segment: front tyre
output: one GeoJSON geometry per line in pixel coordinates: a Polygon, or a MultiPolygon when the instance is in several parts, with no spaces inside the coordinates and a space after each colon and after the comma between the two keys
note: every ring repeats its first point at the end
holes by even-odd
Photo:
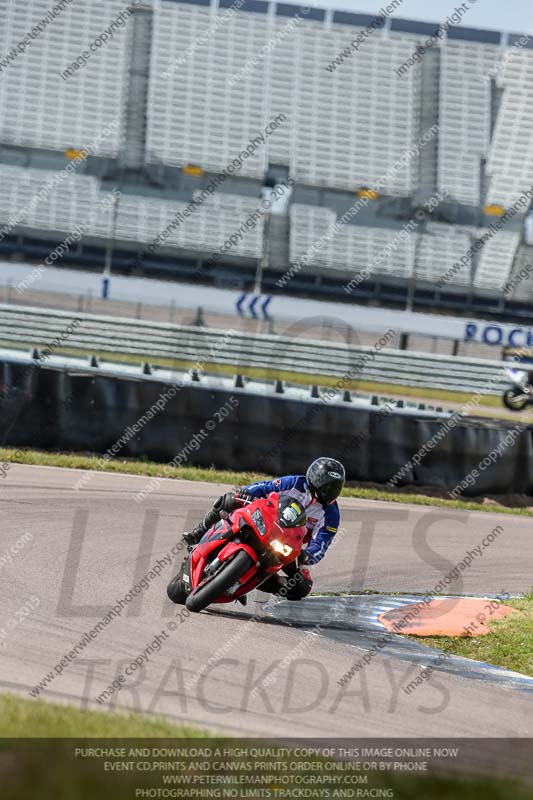
{"type": "Polygon", "coordinates": [[[517,386],[506,391],[503,396],[504,405],[511,411],[522,411],[527,407],[529,400],[529,395],[520,390],[517,386]]]}
{"type": "Polygon", "coordinates": [[[210,578],[187,597],[185,604],[187,609],[192,612],[198,612],[204,609],[218,598],[226,593],[255,563],[251,556],[246,551],[240,550],[235,557],[223,564],[219,571],[216,572],[214,576],[210,578]]]}

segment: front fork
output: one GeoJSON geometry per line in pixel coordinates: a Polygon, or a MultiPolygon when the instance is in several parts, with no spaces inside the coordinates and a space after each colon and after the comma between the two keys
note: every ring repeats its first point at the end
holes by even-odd
{"type": "MultiPolygon", "coordinates": [[[[187,555],[182,562],[178,575],[180,576],[182,583],[189,594],[192,590],[191,581],[191,555],[196,546],[189,546],[187,555]]],[[[222,563],[216,555],[211,562],[204,567],[204,576],[208,577],[216,571],[220,567],[222,563]]],[[[229,531],[219,538],[221,538],[221,546],[234,536],[233,532],[229,531]]]]}

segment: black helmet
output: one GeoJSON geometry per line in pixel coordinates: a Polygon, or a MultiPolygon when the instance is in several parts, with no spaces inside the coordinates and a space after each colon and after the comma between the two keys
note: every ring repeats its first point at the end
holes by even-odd
{"type": "Polygon", "coordinates": [[[294,498],[290,496],[284,496],[279,498],[278,515],[278,521],[281,528],[294,528],[306,525],[306,512],[303,506],[294,498]]]}
{"type": "Polygon", "coordinates": [[[342,491],[345,481],[345,470],[342,464],[337,460],[332,458],[322,457],[315,460],[309,467],[306,474],[307,483],[313,496],[322,504],[328,504],[336,500],[342,491]]]}

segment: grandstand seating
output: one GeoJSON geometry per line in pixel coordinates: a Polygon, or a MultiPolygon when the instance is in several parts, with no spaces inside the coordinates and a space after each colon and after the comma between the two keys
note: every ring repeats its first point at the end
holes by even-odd
{"type": "Polygon", "coordinates": [[[298,32],[300,52],[289,37],[280,48],[279,58],[273,59],[273,111],[284,110],[278,93],[283,85],[286,96],[292,98],[292,107],[286,109],[293,137],[291,150],[285,153],[284,163],[289,163],[292,176],[301,183],[350,190],[362,185],[376,186],[383,180],[383,192],[393,195],[410,195],[418,183],[417,160],[408,159],[400,168],[399,162],[402,156],[419,138],[419,119],[420,97],[419,73],[414,71],[402,79],[395,73],[395,66],[403,60],[410,50],[410,43],[402,41],[385,42],[376,37],[332,74],[324,68],[354,36],[354,29],[339,24],[334,30],[325,32],[311,26],[298,32]],[[332,124],[323,124],[328,119],[332,124]]]}
{"type": "MultiPolygon", "coordinates": [[[[263,75],[260,70],[232,88],[226,81],[265,43],[266,16],[253,14],[236,14],[207,38],[207,42],[194,48],[199,37],[207,32],[216,19],[210,8],[179,3],[162,2],[160,12],[154,18],[154,37],[152,53],[152,77],[148,105],[147,160],[153,163],[164,163],[180,166],[187,163],[200,164],[204,169],[217,172],[229,164],[241,148],[245,148],[252,138],[263,131],[268,120],[265,108],[263,75]],[[184,59],[168,77],[164,77],[179,58],[184,59]]],[[[267,164],[265,148],[259,148],[257,155],[245,160],[240,174],[250,177],[262,178],[267,164]]]]}
{"type": "Polygon", "coordinates": [[[93,177],[49,170],[28,169],[0,164],[0,213],[2,220],[9,221],[13,216],[15,222],[20,219],[19,225],[38,229],[70,231],[92,217],[95,213],[98,199],[98,180],[93,177]],[[43,199],[38,201],[36,197],[41,190],[43,199]]]}
{"type": "MultiPolygon", "coordinates": [[[[0,144],[55,151],[85,147],[99,140],[97,154],[113,159],[120,155],[124,132],[118,126],[132,86],[144,82],[139,114],[138,167],[144,150],[148,166],[179,167],[194,164],[213,174],[225,169],[250,142],[265,134],[265,142],[235,172],[254,182],[245,189],[257,197],[223,193],[220,189],[189,217],[170,231],[165,246],[206,254],[218,250],[257,208],[266,172],[291,175],[306,202],[328,203],[329,195],[315,189],[336,193],[334,205],[337,210],[362,187],[379,187],[385,202],[378,206],[377,223],[347,224],[312,253],[309,271],[350,275],[367,268],[374,274],[436,282],[449,271],[484,231],[470,226],[432,223],[414,235],[400,237],[403,203],[387,203],[389,197],[414,199],[428,190],[447,190],[448,200],[464,205],[455,218],[463,222],[475,219],[473,211],[486,203],[508,207],[533,183],[533,45],[511,46],[517,37],[456,27],[431,50],[432,69],[415,65],[399,75],[397,69],[435,26],[393,18],[334,68],[328,69],[370,19],[362,15],[305,8],[276,3],[248,0],[237,11],[230,0],[151,0],[142,3],[143,34],[136,51],[147,52],[152,37],[150,69],[136,70],[133,82],[128,73],[133,38],[131,20],[66,81],[59,75],[125,8],[123,0],[95,0],[70,3],[26,50],[0,69],[0,144]],[[405,155],[437,117],[440,131],[428,164],[405,155]],[[266,135],[265,126],[282,113],[286,118],[274,132],[266,135]],[[489,77],[500,60],[495,92],[489,77]]],[[[0,227],[23,209],[22,228],[67,233],[84,224],[87,236],[110,237],[111,213],[97,211],[104,194],[98,178],[77,174],[69,176],[40,203],[30,202],[40,187],[56,175],[49,170],[0,164],[0,227]]],[[[165,230],[187,204],[155,195],[151,186],[149,196],[122,194],[117,223],[118,241],[147,244],[165,230]]],[[[513,270],[521,234],[514,222],[487,242],[473,263],[453,273],[451,284],[478,289],[500,291],[513,270]]],[[[333,209],[295,202],[290,207],[290,263],[297,263],[338,219],[333,209]]],[[[49,11],[49,0],[0,0],[0,59],[49,11]]],[[[231,255],[257,259],[263,254],[263,217],[229,250],[231,255]]],[[[287,256],[287,230],[277,227],[281,263],[287,256]]],[[[10,163],[24,163],[21,151],[9,151],[10,163]]],[[[192,183],[179,183],[179,198],[185,197],[192,183]]],[[[156,182],[168,172],[155,169],[156,182]]]]}
{"type": "Polygon", "coordinates": [[[510,284],[507,288],[507,297],[515,299],[526,299],[530,302],[533,295],[533,272],[531,268],[533,261],[533,247],[529,244],[521,244],[518,249],[513,268],[509,277],[510,284]]]}
{"type": "Polygon", "coordinates": [[[288,119],[267,139],[267,146],[243,164],[242,175],[261,178],[269,162],[287,165],[291,174],[299,183],[350,190],[362,185],[374,185],[390,171],[382,190],[393,195],[408,195],[417,187],[417,159],[393,170],[401,155],[419,139],[420,78],[416,70],[401,78],[393,68],[410,54],[411,44],[404,40],[384,41],[377,37],[333,74],[324,68],[354,36],[354,27],[340,24],[327,31],[320,21],[306,20],[285,33],[291,18],[242,11],[232,16],[194,50],[199,35],[215,24],[216,16],[210,8],[164,1],[155,21],[152,80],[149,103],[148,161],[180,165],[197,162],[213,172],[223,169],[253,138],[264,131],[266,124],[282,112],[288,119]],[[252,71],[239,78],[239,71],[272,39],[279,41],[273,54],[259,60],[252,71]],[[172,73],[177,52],[183,60],[172,73]]]}
{"type": "Polygon", "coordinates": [[[328,231],[336,219],[335,214],[328,209],[320,209],[295,203],[291,208],[291,248],[290,259],[292,263],[296,263],[310,253],[310,266],[345,273],[357,273],[367,268],[374,277],[385,274],[405,278],[410,277],[415,257],[415,236],[401,236],[401,229],[362,226],[347,224],[337,233],[328,237],[328,231]],[[325,246],[313,252],[312,247],[322,236],[326,237],[325,246]]]}
{"type": "MultiPolygon", "coordinates": [[[[103,130],[116,121],[127,83],[128,43],[127,26],[117,30],[112,40],[92,54],[86,66],[78,70],[65,82],[60,75],[80,54],[126,7],[121,0],[92,0],[68,5],[31,44],[2,70],[0,84],[0,142],[29,147],[56,150],[97,144],[103,130]]],[[[22,3],[11,0],[0,0],[0,56],[6,55],[54,5],[47,0],[26,0],[22,3]]],[[[101,139],[96,151],[102,156],[117,156],[121,132],[118,126],[101,139]]]]}
{"type": "Polygon", "coordinates": [[[477,264],[472,262],[456,267],[475,241],[485,233],[486,229],[437,223],[429,224],[424,233],[414,232],[404,238],[400,236],[401,229],[347,225],[339,232],[328,237],[328,232],[337,220],[331,209],[294,204],[291,209],[291,240],[290,259],[293,264],[309,254],[309,267],[344,273],[357,273],[366,269],[375,277],[382,276],[411,277],[433,283],[445,278],[445,285],[459,285],[500,290],[509,278],[521,234],[501,231],[486,242],[480,251],[477,264]],[[318,241],[325,236],[325,246],[313,250],[313,245],[318,241]]]}
{"type": "Polygon", "coordinates": [[[521,234],[501,231],[486,243],[480,252],[474,285],[479,288],[493,289],[500,290],[505,284],[510,276],[517,249],[520,243],[521,234]]]}
{"type": "MultiPolygon", "coordinates": [[[[208,201],[175,228],[169,231],[169,235],[164,244],[188,250],[204,252],[216,252],[245,220],[251,211],[256,209],[258,204],[237,196],[226,195],[222,202],[217,201],[212,204],[208,201]]],[[[131,195],[125,195],[121,198],[117,229],[117,238],[125,241],[150,243],[176,219],[179,212],[186,208],[187,204],[170,201],[131,195]]],[[[228,253],[232,256],[251,258],[259,258],[262,252],[263,216],[255,227],[246,231],[240,240],[228,247],[228,253]]]]}
{"type": "Polygon", "coordinates": [[[491,132],[491,82],[484,80],[499,55],[499,48],[495,46],[464,41],[450,41],[441,50],[441,74],[439,100],[439,124],[440,128],[438,166],[438,177],[439,189],[448,191],[451,199],[468,205],[479,206],[481,199],[481,162],[488,150],[491,132]]]}
{"type": "Polygon", "coordinates": [[[508,208],[516,202],[522,192],[533,185],[533,51],[528,49],[512,47],[506,51],[507,55],[498,74],[498,82],[504,90],[501,108],[498,117],[489,154],[488,171],[491,177],[488,195],[488,202],[501,204],[508,208]]]}
{"type": "MultiPolygon", "coordinates": [[[[434,282],[444,279],[447,274],[461,259],[471,246],[477,231],[474,227],[448,225],[436,223],[431,223],[427,228],[425,234],[421,236],[416,265],[416,275],[418,279],[434,282]]],[[[449,282],[458,285],[468,286],[471,282],[471,263],[464,265],[456,270],[449,282]]]]}
{"type": "MultiPolygon", "coordinates": [[[[336,221],[336,215],[332,209],[316,206],[311,206],[295,203],[290,206],[291,234],[291,261],[295,262],[304,255],[314,242],[327,235],[329,229],[336,221]]],[[[320,257],[324,259],[323,263],[328,263],[325,256],[328,251],[327,246],[321,249],[320,257]]]]}
{"type": "MultiPolygon", "coordinates": [[[[0,217],[8,221],[15,208],[19,213],[25,211],[19,226],[68,233],[76,230],[77,226],[83,226],[85,236],[108,238],[111,234],[111,214],[109,208],[98,207],[107,194],[99,189],[99,181],[94,177],[57,172],[0,165],[0,217]],[[63,177],[60,184],[37,203],[34,199],[41,188],[59,176],[63,177]]],[[[202,206],[170,232],[165,244],[195,251],[217,251],[257,207],[260,202],[247,198],[222,195],[208,200],[202,206]]],[[[177,212],[185,210],[187,204],[142,196],[123,194],[119,205],[116,238],[128,242],[150,244],[177,216],[177,212]]],[[[262,251],[263,220],[262,216],[254,228],[246,230],[242,238],[228,249],[231,255],[258,259],[262,251]]]]}
{"type": "MultiPolygon", "coordinates": [[[[366,268],[375,276],[386,275],[406,278],[411,276],[414,263],[416,278],[437,282],[469,248],[479,229],[432,223],[424,235],[400,236],[401,229],[347,224],[334,235],[328,235],[337,217],[331,209],[294,203],[290,209],[291,224],[290,259],[293,264],[305,256],[317,241],[324,237],[324,245],[313,252],[309,265],[311,271],[317,268],[344,274],[356,273],[366,268]]],[[[21,216],[19,225],[24,228],[50,230],[68,233],[81,226],[85,236],[108,238],[111,234],[111,212],[98,206],[105,196],[96,177],[0,165],[0,217],[8,221],[15,208],[21,216]],[[37,192],[57,181],[58,175],[62,180],[40,200],[36,201],[37,192]]],[[[207,198],[199,209],[169,232],[165,245],[195,251],[217,251],[235,231],[259,207],[256,199],[219,193],[207,198]]],[[[120,200],[116,238],[126,242],[150,244],[186,207],[185,203],[124,193],[120,200]]],[[[500,289],[508,278],[520,235],[501,232],[485,244],[480,256],[475,285],[481,288],[500,289]]],[[[228,250],[232,255],[258,259],[262,254],[263,220],[263,216],[228,250]]],[[[470,265],[466,266],[453,276],[453,284],[470,284],[470,265]]]]}

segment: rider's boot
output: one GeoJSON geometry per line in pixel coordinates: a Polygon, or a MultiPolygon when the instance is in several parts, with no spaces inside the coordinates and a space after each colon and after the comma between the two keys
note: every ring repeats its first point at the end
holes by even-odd
{"type": "Polygon", "coordinates": [[[201,523],[191,531],[183,534],[183,539],[189,546],[193,547],[197,545],[201,539],[209,529],[213,525],[220,520],[220,514],[212,508],[206,515],[201,523]]]}
{"type": "Polygon", "coordinates": [[[183,540],[191,547],[195,547],[204,535],[206,531],[201,524],[189,532],[183,533],[183,540]]]}

